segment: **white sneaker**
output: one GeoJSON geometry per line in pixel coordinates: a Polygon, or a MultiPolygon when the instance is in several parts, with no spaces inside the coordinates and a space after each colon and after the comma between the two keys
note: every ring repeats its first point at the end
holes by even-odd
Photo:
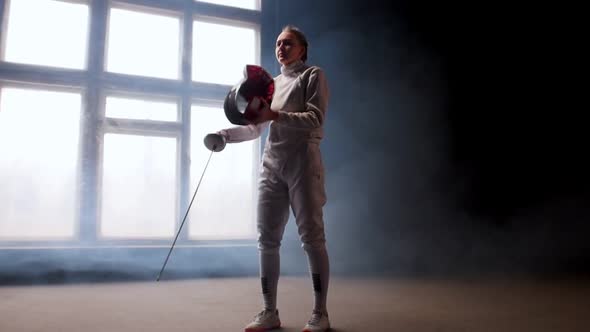
{"type": "Polygon", "coordinates": [[[314,310],[310,319],[301,332],[322,332],[326,331],[330,329],[330,325],[329,318],[327,313],[314,310]]]}
{"type": "Polygon", "coordinates": [[[273,311],[265,309],[259,313],[254,317],[254,320],[245,327],[245,332],[263,332],[281,328],[281,324],[278,310],[273,311]]]}

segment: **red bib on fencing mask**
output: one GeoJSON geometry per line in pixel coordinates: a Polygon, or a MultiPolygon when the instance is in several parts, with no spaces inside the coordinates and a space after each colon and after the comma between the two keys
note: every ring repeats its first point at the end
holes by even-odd
{"type": "Polygon", "coordinates": [[[261,66],[253,65],[246,65],[244,71],[244,77],[236,85],[231,88],[224,101],[224,107],[225,115],[231,123],[239,125],[247,125],[249,122],[244,115],[248,107],[256,97],[263,98],[270,106],[274,93],[274,78],[265,70],[261,66]]]}

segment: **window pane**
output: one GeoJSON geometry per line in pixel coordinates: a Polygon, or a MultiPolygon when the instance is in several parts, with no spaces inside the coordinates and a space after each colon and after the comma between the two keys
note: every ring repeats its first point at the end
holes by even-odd
{"type": "Polygon", "coordinates": [[[100,235],[104,237],[144,238],[151,237],[172,237],[175,231],[176,211],[176,138],[147,137],[130,135],[112,134],[105,134],[104,142],[102,204],[102,215],[100,229],[100,235]]]}
{"type": "MultiPolygon", "coordinates": [[[[190,212],[189,236],[194,239],[222,239],[253,238],[256,232],[255,227],[255,205],[257,160],[259,144],[259,139],[235,144],[228,144],[222,152],[213,154],[190,212]]],[[[191,120],[191,198],[205,166],[210,153],[204,146],[203,139],[206,134],[225,128],[233,126],[226,118],[222,109],[197,106],[193,106],[191,120]]]]}
{"type": "Polygon", "coordinates": [[[61,1],[41,0],[9,0],[8,22],[4,60],[13,62],[40,65],[79,69],[85,68],[88,29],[88,16],[89,10],[87,5],[61,1]]]}
{"type": "Polygon", "coordinates": [[[106,97],[106,108],[105,112],[107,117],[129,119],[147,120],[168,121],[177,121],[177,107],[176,103],[151,101],[137,99],[133,99],[114,97],[106,97]]]}
{"type": "Polygon", "coordinates": [[[229,6],[236,7],[253,10],[258,10],[259,8],[259,0],[199,0],[197,1],[229,6]]]}
{"type": "Polygon", "coordinates": [[[198,81],[212,83],[234,85],[243,77],[243,71],[246,64],[257,64],[255,48],[256,46],[256,31],[252,28],[248,28],[194,21],[193,46],[193,80],[198,81]]]}
{"type": "Polygon", "coordinates": [[[113,72],[136,75],[175,79],[179,78],[179,59],[180,19],[172,17],[112,8],[110,12],[110,17],[108,35],[107,70],[113,72]]]}
{"type": "Polygon", "coordinates": [[[0,95],[0,239],[44,239],[73,237],[76,231],[75,218],[77,210],[76,187],[81,101],[81,94],[10,88],[2,88],[0,95]]]}

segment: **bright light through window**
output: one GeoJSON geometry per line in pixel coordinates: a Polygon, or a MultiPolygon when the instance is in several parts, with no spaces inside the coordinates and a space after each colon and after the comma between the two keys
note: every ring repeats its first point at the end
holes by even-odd
{"type": "Polygon", "coordinates": [[[197,1],[211,3],[221,5],[236,7],[253,10],[258,10],[259,8],[259,4],[260,0],[199,0],[197,1]]]}
{"type": "Polygon", "coordinates": [[[44,0],[13,0],[8,2],[8,21],[4,59],[11,62],[78,69],[85,68],[88,33],[88,16],[89,10],[87,4],[60,1],[44,0]]]}
{"type": "Polygon", "coordinates": [[[79,127],[81,108],[81,95],[76,93],[55,92],[12,88],[3,88],[0,93],[0,239],[55,239],[73,237],[76,231],[75,218],[77,211],[76,186],[79,143],[79,127]]]}
{"type": "Polygon", "coordinates": [[[176,121],[178,117],[177,114],[177,104],[168,102],[160,102],[148,100],[133,99],[114,97],[106,97],[106,110],[105,112],[107,117],[127,119],[150,120],[165,121],[176,121]]]}
{"type": "Polygon", "coordinates": [[[177,18],[114,8],[110,12],[110,17],[108,31],[108,41],[107,70],[111,72],[171,79],[179,79],[179,74],[180,22],[179,18],[177,18]]]}
{"type": "Polygon", "coordinates": [[[256,30],[252,28],[237,27],[226,25],[195,21],[194,23],[193,42],[193,80],[196,81],[220,84],[233,85],[237,83],[243,76],[244,67],[248,64],[258,64],[256,57],[256,30]]]}
{"type": "MultiPolygon", "coordinates": [[[[255,225],[255,205],[257,159],[259,144],[259,139],[235,144],[228,144],[222,153],[216,153],[211,159],[190,212],[190,219],[189,236],[193,239],[228,239],[253,238],[256,232],[255,225]]],[[[203,140],[206,134],[233,126],[226,118],[222,109],[197,106],[193,106],[191,118],[191,198],[211,152],[204,147],[203,140]]]]}
{"type": "Polygon", "coordinates": [[[176,222],[176,138],[149,137],[129,135],[111,134],[106,134],[104,140],[104,160],[102,200],[102,209],[100,229],[100,235],[104,237],[133,238],[168,238],[174,235],[176,222]]]}

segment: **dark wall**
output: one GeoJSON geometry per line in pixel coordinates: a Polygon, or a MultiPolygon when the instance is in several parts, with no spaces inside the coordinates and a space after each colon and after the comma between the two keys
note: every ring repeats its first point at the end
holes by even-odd
{"type": "MultiPolygon", "coordinates": [[[[520,8],[490,4],[455,6],[414,1],[321,1],[267,1],[276,14],[272,36],[265,36],[266,65],[276,71],[271,52],[274,40],[285,24],[296,24],[306,33],[310,43],[309,63],[321,66],[326,71],[332,95],[326,122],[326,135],[322,145],[327,173],[328,202],[325,212],[332,266],[335,273],[365,273],[382,272],[417,275],[491,273],[567,273],[587,271],[590,254],[588,162],[585,157],[584,124],[565,87],[570,81],[558,76],[567,63],[560,55],[564,36],[542,18],[539,7],[520,8]]],[[[305,268],[294,225],[292,221],[287,230],[283,254],[305,268]]]]}

